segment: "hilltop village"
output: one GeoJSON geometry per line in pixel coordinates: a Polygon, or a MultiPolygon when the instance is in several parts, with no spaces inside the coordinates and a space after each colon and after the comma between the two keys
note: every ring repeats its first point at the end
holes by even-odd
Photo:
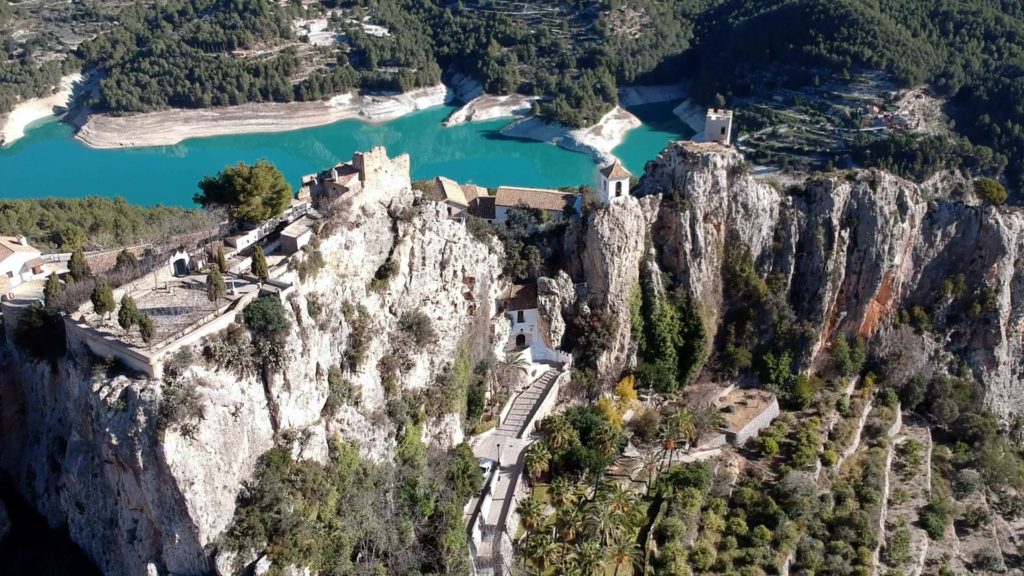
{"type": "Polygon", "coordinates": [[[236,222],[219,232],[183,235],[169,248],[133,247],[107,253],[44,253],[23,237],[1,238],[5,375],[0,380],[5,451],[1,460],[22,493],[108,574],[480,574],[806,574],[1003,572],[1017,568],[1023,532],[1019,456],[1006,429],[1023,407],[1015,378],[1022,332],[1009,295],[1020,213],[988,206],[963,175],[949,174],[949,188],[923,187],[878,171],[830,173],[784,187],[770,175],[755,175],[732,144],[732,112],[711,109],[702,142],[673,142],[638,178],[617,161],[596,169],[593,187],[561,190],[410,179],[410,157],[377,147],[304,178],[265,220],[236,222]],[[981,448],[972,452],[956,439],[963,434],[981,448]],[[950,238],[940,251],[925,239],[950,238]]]}

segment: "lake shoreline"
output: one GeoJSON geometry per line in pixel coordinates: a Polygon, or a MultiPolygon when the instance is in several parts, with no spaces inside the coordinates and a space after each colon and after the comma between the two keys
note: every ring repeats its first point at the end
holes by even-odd
{"type": "Polygon", "coordinates": [[[85,113],[71,120],[76,129],[75,139],[91,148],[102,149],[177,145],[185,139],[248,134],[285,132],[328,125],[344,120],[356,119],[371,123],[381,123],[391,121],[411,113],[451,102],[456,95],[448,88],[440,84],[405,93],[392,95],[361,95],[352,93],[336,96],[327,101],[280,103],[256,103],[237,106],[196,109],[176,109],[124,116],[85,113]]]}
{"type": "Polygon", "coordinates": [[[49,96],[29,99],[18,103],[2,120],[0,124],[0,146],[8,147],[24,136],[27,128],[32,124],[38,121],[58,116],[66,112],[71,103],[76,85],[82,82],[83,76],[78,73],[63,76],[54,93],[49,96]]]}
{"type": "Polygon", "coordinates": [[[82,110],[67,120],[76,130],[75,139],[88,147],[98,149],[132,148],[176,145],[187,139],[250,134],[278,133],[323,126],[346,120],[358,120],[369,123],[384,123],[415,112],[461,100],[466,102],[444,120],[443,126],[452,127],[467,123],[509,118],[515,120],[501,130],[501,134],[507,137],[549,143],[570,151],[587,154],[598,164],[607,164],[616,159],[613,150],[623,142],[629,132],[643,124],[626,107],[681,100],[674,113],[699,135],[703,130],[703,118],[683,84],[656,86],[628,86],[620,90],[620,105],[608,112],[592,127],[573,129],[529,115],[538,97],[519,95],[485,95],[477,84],[466,78],[457,78],[451,85],[440,84],[400,94],[362,95],[354,92],[336,96],[327,101],[279,103],[255,103],[236,106],[195,109],[172,109],[148,113],[119,116],[82,110]]]}

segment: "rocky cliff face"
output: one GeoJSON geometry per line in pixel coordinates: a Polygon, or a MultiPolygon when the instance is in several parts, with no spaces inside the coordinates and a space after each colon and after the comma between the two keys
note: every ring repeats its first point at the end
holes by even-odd
{"type": "MultiPolygon", "coordinates": [[[[884,340],[891,337],[898,312],[919,305],[929,312],[942,346],[968,363],[986,386],[988,407],[1004,416],[1024,412],[1024,386],[1020,383],[1023,287],[1017,262],[1024,246],[1024,214],[1017,210],[981,206],[960,176],[945,174],[919,185],[874,170],[828,175],[784,186],[774,180],[752,176],[737,152],[712,144],[677,144],[668,147],[649,167],[638,193],[663,197],[651,234],[662,268],[673,272],[712,318],[711,329],[722,303],[721,269],[727,250],[742,246],[750,250],[759,274],[781,280],[795,312],[819,330],[818,348],[828,345],[836,332],[884,340]],[[948,281],[962,273],[966,286],[950,294],[948,281]]],[[[595,261],[590,264],[598,276],[613,269],[608,264],[595,261]]]]}
{"type": "MultiPolygon", "coordinates": [[[[325,230],[320,247],[326,265],[315,278],[306,278],[288,304],[292,325],[284,347],[290,352],[282,370],[268,378],[240,378],[227,367],[209,366],[196,359],[181,378],[195,384],[203,415],[183,434],[179,428],[157,431],[159,405],[167,387],[159,382],[107,376],[87,353],[74,349],[54,364],[31,361],[10,345],[4,346],[0,379],[0,462],[21,491],[54,525],[67,523],[72,537],[107,575],[206,574],[212,570],[215,541],[231,521],[239,488],[252,474],[258,457],[276,443],[290,443],[298,457],[324,459],[332,437],[355,441],[370,459],[390,457],[396,432],[385,414],[386,394],[430,386],[451,362],[460,341],[489,347],[489,321],[497,291],[500,262],[495,250],[477,241],[433,203],[417,204],[406,182],[347,200],[325,230]],[[402,316],[414,312],[428,316],[436,334],[435,345],[411,347],[397,328],[402,316]],[[362,401],[342,405],[333,416],[323,410],[329,394],[328,374],[332,366],[345,366],[342,374],[362,401]],[[385,357],[397,355],[402,359],[390,383],[382,382],[379,366],[385,357]],[[361,351],[357,363],[345,359],[357,340],[361,351]]],[[[460,418],[448,414],[428,423],[423,434],[426,440],[446,447],[462,440],[460,418]]]]}

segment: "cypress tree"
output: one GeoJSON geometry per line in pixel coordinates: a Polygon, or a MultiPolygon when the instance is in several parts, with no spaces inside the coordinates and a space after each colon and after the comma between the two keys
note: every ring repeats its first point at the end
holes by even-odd
{"type": "Polygon", "coordinates": [[[44,289],[44,300],[46,307],[51,308],[56,307],[56,299],[63,291],[63,287],[56,273],[51,273],[48,277],[44,289]]]}
{"type": "Polygon", "coordinates": [[[137,319],[137,323],[139,324],[140,336],[145,343],[150,343],[155,335],[155,323],[149,315],[145,314],[140,314],[137,319]]]}
{"type": "Polygon", "coordinates": [[[94,307],[94,312],[102,317],[111,313],[116,309],[116,305],[112,290],[109,285],[104,282],[98,282],[94,288],[91,295],[91,301],[94,307]]]}
{"type": "Polygon", "coordinates": [[[212,267],[207,277],[206,282],[207,295],[211,302],[216,303],[226,295],[226,283],[220,271],[217,267],[212,267]]]}
{"type": "Polygon", "coordinates": [[[253,275],[257,277],[262,281],[266,281],[269,277],[268,265],[262,247],[257,246],[253,254],[252,259],[251,271],[253,275]]]}
{"type": "Polygon", "coordinates": [[[126,294],[122,298],[120,304],[120,308],[118,312],[118,323],[126,332],[130,330],[133,325],[139,320],[139,312],[133,299],[126,294]]]}
{"type": "Polygon", "coordinates": [[[221,274],[227,273],[227,264],[225,255],[222,247],[218,247],[217,254],[217,265],[221,274]]]}
{"type": "Polygon", "coordinates": [[[84,251],[80,248],[76,248],[72,254],[68,266],[71,277],[76,281],[81,281],[92,276],[92,273],[88,263],[85,258],[84,251]]]}

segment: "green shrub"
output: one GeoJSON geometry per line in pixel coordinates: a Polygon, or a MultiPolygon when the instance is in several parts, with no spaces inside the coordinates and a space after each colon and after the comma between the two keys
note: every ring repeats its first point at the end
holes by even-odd
{"type": "Polygon", "coordinates": [[[272,296],[261,296],[250,303],[243,311],[243,317],[245,325],[253,334],[269,336],[280,335],[290,329],[290,322],[286,316],[286,312],[279,298],[272,296]]]}
{"type": "Polygon", "coordinates": [[[778,442],[775,438],[769,437],[758,438],[759,450],[763,456],[770,457],[779,453],[780,449],[778,442]]]}
{"type": "Polygon", "coordinates": [[[919,516],[922,526],[928,535],[933,540],[940,540],[944,538],[946,527],[955,515],[956,509],[954,504],[947,499],[939,496],[935,496],[929,502],[920,512],[919,516]]]}
{"type": "Polygon", "coordinates": [[[203,418],[204,414],[202,400],[195,388],[194,384],[190,382],[173,382],[165,382],[162,386],[162,396],[158,409],[156,429],[161,432],[176,428],[182,436],[191,437],[196,430],[197,422],[203,418]]]}
{"type": "Polygon", "coordinates": [[[400,317],[398,326],[400,330],[408,334],[412,337],[414,343],[419,347],[423,347],[433,343],[436,339],[436,335],[431,318],[420,310],[406,312],[400,317]]]}
{"type": "Polygon", "coordinates": [[[645,442],[653,442],[657,437],[661,421],[660,413],[654,408],[645,408],[631,422],[634,434],[641,440],[645,442]]]}
{"type": "Polygon", "coordinates": [[[343,377],[341,370],[338,366],[331,366],[328,371],[328,396],[322,409],[321,414],[328,418],[334,418],[345,404],[358,405],[360,401],[359,394],[354,385],[343,377]]]}
{"type": "Polygon", "coordinates": [[[346,367],[351,371],[357,370],[365,358],[371,339],[370,326],[368,320],[370,313],[360,304],[352,313],[346,313],[345,317],[350,326],[347,338],[347,344],[343,356],[346,367]]]}
{"type": "Polygon", "coordinates": [[[1002,205],[1007,201],[1008,195],[1004,186],[999,182],[990,178],[980,178],[974,181],[974,189],[976,194],[985,202],[992,205],[1002,205]]]}
{"type": "Polygon", "coordinates": [[[139,328],[140,336],[144,343],[148,344],[151,343],[156,333],[156,328],[154,320],[147,314],[142,313],[139,317],[137,321],[139,328]]]}
{"type": "Polygon", "coordinates": [[[34,358],[41,360],[45,359],[54,360],[63,356],[66,350],[66,340],[64,320],[59,314],[47,310],[40,304],[36,303],[26,309],[18,320],[13,339],[15,344],[34,358]]]}

